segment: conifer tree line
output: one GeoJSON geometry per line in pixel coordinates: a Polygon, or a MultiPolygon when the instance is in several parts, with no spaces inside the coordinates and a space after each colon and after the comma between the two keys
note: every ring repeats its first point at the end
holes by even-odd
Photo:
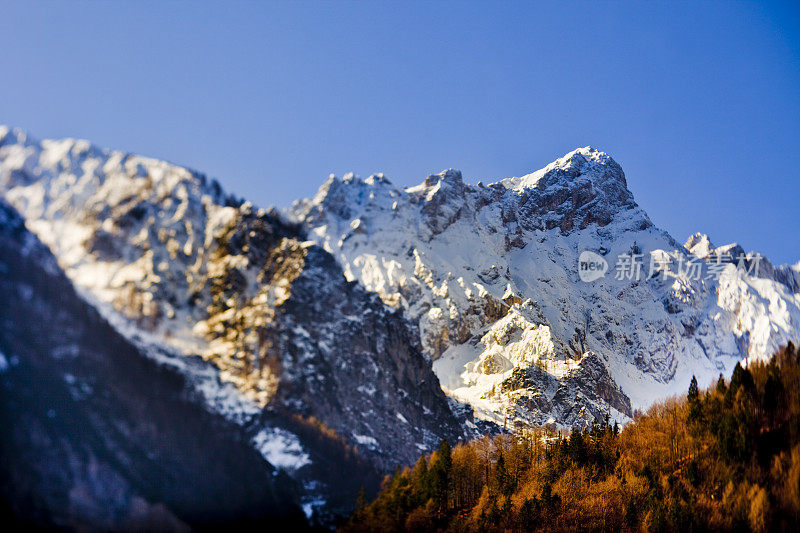
{"type": "Polygon", "coordinates": [[[380,492],[373,502],[360,501],[356,512],[342,528],[345,532],[429,531],[800,531],[800,354],[791,343],[765,363],[737,364],[729,381],[722,376],[704,391],[693,376],[686,395],[657,403],[622,429],[607,417],[585,429],[563,434],[544,427],[452,445],[444,440],[434,453],[420,457],[412,467],[399,469],[385,478],[380,492]]]}

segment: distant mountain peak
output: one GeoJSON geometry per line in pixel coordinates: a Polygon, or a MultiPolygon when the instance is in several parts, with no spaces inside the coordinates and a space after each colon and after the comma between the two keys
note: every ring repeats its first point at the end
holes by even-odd
{"type": "Polygon", "coordinates": [[[682,265],[688,252],[705,259],[711,251],[738,251],[736,245],[714,248],[703,235],[692,238],[685,249],[667,233],[656,228],[635,201],[621,166],[608,154],[589,146],[572,151],[536,172],[483,185],[468,185],[456,170],[428,176],[421,184],[403,189],[348,183],[296,204],[288,215],[306,227],[310,237],[336,257],[348,277],[377,293],[386,304],[400,308],[419,329],[420,340],[449,394],[474,406],[486,416],[502,423],[511,410],[526,423],[543,423],[552,418],[560,423],[579,424],[610,410],[622,418],[658,397],[684,389],[691,375],[715,376],[739,359],[769,355],[782,343],[798,335],[800,303],[781,291],[799,288],[796,270],[772,268],[766,260],[760,277],[770,282],[762,286],[733,268],[724,275],[741,276],[736,283],[692,277],[678,267],[648,279],[651,254],[673,265],[682,265]],[[617,256],[635,253],[643,263],[644,277],[632,281],[610,274],[590,284],[577,277],[578,256],[587,249],[603,253],[612,271],[617,256]],[[786,314],[760,308],[761,290],[787,302],[786,314]],[[522,302],[541,313],[542,320],[527,320],[513,308],[522,302]],[[508,316],[517,328],[506,345],[494,344],[494,336],[506,336],[508,316]],[[580,411],[563,404],[575,400],[584,408],[580,411]],[[773,323],[769,332],[758,324],[773,323]]]}

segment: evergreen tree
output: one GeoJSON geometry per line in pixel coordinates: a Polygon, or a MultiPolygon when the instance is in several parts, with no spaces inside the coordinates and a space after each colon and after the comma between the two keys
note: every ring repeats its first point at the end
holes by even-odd
{"type": "Polygon", "coordinates": [[[694,400],[698,400],[699,396],[698,382],[697,381],[696,376],[693,375],[690,384],[688,392],[688,399],[690,402],[694,400]]]}
{"type": "Polygon", "coordinates": [[[747,392],[751,392],[754,387],[753,377],[749,370],[737,362],[732,375],[729,390],[728,388],[729,399],[733,399],[740,388],[747,392]]]}
{"type": "Polygon", "coordinates": [[[539,508],[539,503],[535,496],[532,498],[526,499],[520,508],[518,516],[519,527],[524,531],[529,531],[535,528],[538,520],[539,508]]]}
{"type": "Polygon", "coordinates": [[[716,392],[723,395],[726,393],[727,389],[726,383],[722,373],[720,373],[719,376],[716,386],[716,392]]]}
{"type": "Polygon", "coordinates": [[[696,377],[693,376],[689,387],[687,399],[689,406],[689,422],[699,422],[701,418],[702,412],[701,402],[699,394],[698,383],[696,377]]]}
{"type": "Polygon", "coordinates": [[[412,496],[416,505],[421,505],[427,502],[433,495],[431,483],[431,477],[429,473],[428,466],[425,456],[420,456],[413,468],[411,472],[412,496]]]}
{"type": "Polygon", "coordinates": [[[493,473],[493,485],[499,493],[508,496],[513,490],[513,485],[507,469],[504,455],[501,450],[498,456],[493,473]]]}
{"type": "Polygon", "coordinates": [[[765,382],[762,404],[764,410],[768,415],[772,414],[778,409],[779,401],[783,394],[783,390],[779,367],[774,362],[770,364],[766,384],[765,382]]]}
{"type": "Polygon", "coordinates": [[[452,463],[451,449],[447,440],[443,439],[438,450],[432,459],[429,471],[430,481],[432,494],[438,505],[440,512],[446,510],[448,505],[448,498],[449,486],[452,463]]]}

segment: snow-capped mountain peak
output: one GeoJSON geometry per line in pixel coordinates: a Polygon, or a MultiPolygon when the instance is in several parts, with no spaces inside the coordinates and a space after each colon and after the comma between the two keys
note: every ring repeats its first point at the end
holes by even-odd
{"type": "MultiPolygon", "coordinates": [[[[0,134],[0,194],[26,219],[26,226],[46,244],[81,294],[131,340],[167,350],[181,367],[181,358],[202,359],[220,387],[199,383],[198,390],[213,408],[250,427],[258,428],[260,413],[288,413],[321,421],[383,469],[438,445],[441,438],[457,439],[464,434],[418,345],[402,317],[359,286],[347,282],[336,262],[273,209],[260,209],[225,193],[217,182],[189,169],[141,156],[96,148],[85,140],[35,141],[19,130],[1,129],[0,134]]],[[[349,175],[344,183],[364,183],[349,175]]],[[[331,192],[342,181],[330,180],[331,192]]],[[[261,448],[273,449],[259,437],[261,448]]],[[[264,435],[277,434],[270,425],[264,435]]]]}
{"type": "MultiPolygon", "coordinates": [[[[419,185],[401,190],[386,179],[328,181],[313,199],[295,203],[288,216],[307,227],[308,235],[336,257],[347,276],[379,295],[386,305],[401,309],[419,331],[421,343],[449,394],[472,405],[486,417],[499,422],[510,417],[524,423],[585,423],[608,412],[623,419],[658,398],[684,389],[693,372],[708,381],[740,359],[768,356],[779,345],[797,337],[800,314],[795,271],[786,267],[772,268],[766,260],[761,274],[730,267],[714,279],[702,266],[687,270],[684,265],[709,257],[714,248],[701,236],[689,240],[686,249],[667,233],[656,228],[628,191],[623,169],[607,154],[587,146],[571,152],[533,173],[488,184],[469,185],[458,171],[450,170],[428,177],[419,185]],[[589,284],[578,279],[578,256],[589,250],[609,264],[609,274],[589,284]],[[641,263],[638,278],[614,276],[615,261],[625,254],[641,263]],[[505,345],[489,342],[498,336],[506,339],[509,319],[518,333],[505,345]],[[542,320],[530,320],[519,306],[536,309],[542,320]],[[764,300],[781,304],[763,306],[764,300]]],[[[730,246],[718,249],[733,254],[741,248],[730,246]]]]}
{"type": "Polygon", "coordinates": [[[436,412],[436,427],[459,433],[429,366],[452,398],[472,405],[481,417],[503,424],[585,424],[608,413],[622,421],[660,397],[684,390],[692,374],[706,383],[742,359],[766,357],[789,340],[797,340],[800,321],[800,269],[772,265],[735,245],[714,248],[706,236],[695,235],[683,246],[653,224],[628,191],[624,171],[609,155],[590,147],[576,149],[538,171],[476,186],[455,169],[428,176],[418,186],[399,188],[383,175],[328,177],[313,198],[299,201],[284,215],[226,196],[218,184],[197,173],[156,160],[99,149],[84,141],[34,141],[18,130],[0,129],[0,190],[57,257],[62,268],[91,301],[134,322],[137,328],[183,353],[199,353],[256,406],[280,404],[327,420],[353,442],[380,455],[399,448],[392,444],[401,427],[375,427],[375,413],[392,411],[380,420],[407,420],[417,445],[430,447],[438,436],[425,413],[436,412]],[[319,391],[335,389],[349,399],[331,411],[312,401],[319,391]],[[586,253],[599,274],[588,279],[578,273],[586,253]],[[408,393],[414,380],[424,381],[424,402],[408,393]],[[718,258],[740,254],[742,261],[719,264],[718,258]],[[407,386],[397,390],[395,371],[407,386]],[[360,379],[371,385],[348,387],[360,379]]]}

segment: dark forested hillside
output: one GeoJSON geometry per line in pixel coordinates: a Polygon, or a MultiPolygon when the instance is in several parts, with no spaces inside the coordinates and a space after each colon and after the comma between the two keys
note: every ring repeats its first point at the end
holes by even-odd
{"type": "Polygon", "coordinates": [[[694,378],[688,386],[688,394],[656,405],[622,430],[607,420],[595,423],[590,429],[566,435],[544,430],[486,438],[452,447],[445,441],[435,453],[420,458],[415,465],[387,477],[379,497],[371,503],[362,502],[344,531],[489,531],[574,530],[597,531],[797,530],[800,525],[800,355],[791,344],[766,363],[752,364],[747,368],[737,365],[729,381],[722,377],[706,391],[700,391],[694,378]]]}
{"type": "Polygon", "coordinates": [[[295,482],[265,461],[248,443],[240,428],[208,410],[195,399],[183,376],[145,356],[117,332],[76,293],[47,250],[26,229],[15,211],[0,201],[0,523],[5,531],[54,530],[79,531],[182,531],[235,525],[249,530],[269,526],[300,530],[307,525],[297,501],[295,482]]]}

